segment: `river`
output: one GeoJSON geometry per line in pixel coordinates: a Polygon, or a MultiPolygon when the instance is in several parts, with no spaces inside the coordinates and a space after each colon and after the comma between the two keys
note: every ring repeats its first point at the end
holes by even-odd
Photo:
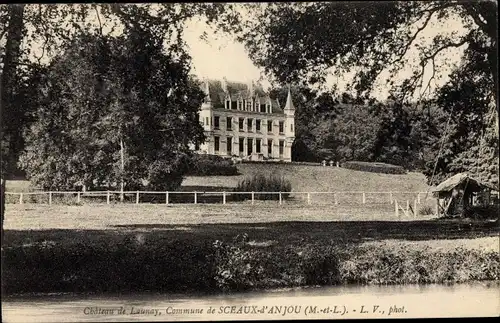
{"type": "Polygon", "coordinates": [[[213,295],[157,294],[113,295],[51,295],[10,297],[2,302],[2,322],[82,322],[159,321],[222,320],[257,320],[371,318],[468,317],[500,316],[500,283],[495,281],[469,284],[441,285],[355,286],[314,287],[213,295]]]}

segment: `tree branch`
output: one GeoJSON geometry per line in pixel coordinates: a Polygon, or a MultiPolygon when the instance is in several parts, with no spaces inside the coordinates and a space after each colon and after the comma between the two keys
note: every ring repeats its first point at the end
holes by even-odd
{"type": "Polygon", "coordinates": [[[99,11],[96,4],[95,6],[94,4],[94,9],[96,13],[99,25],[99,31],[101,36],[103,35],[103,31],[101,30],[103,30],[101,21],[99,11]]]}
{"type": "Polygon", "coordinates": [[[434,12],[431,12],[424,22],[424,24],[420,27],[417,30],[413,35],[408,41],[405,46],[402,53],[398,55],[399,57],[395,60],[391,62],[391,64],[395,64],[402,61],[408,50],[415,40],[420,32],[426,28],[434,12]]]}

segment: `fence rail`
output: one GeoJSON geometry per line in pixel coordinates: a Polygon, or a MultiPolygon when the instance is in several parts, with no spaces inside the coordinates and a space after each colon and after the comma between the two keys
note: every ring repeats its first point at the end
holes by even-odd
{"type": "Polygon", "coordinates": [[[186,204],[226,204],[233,202],[250,201],[253,205],[256,201],[267,200],[278,201],[280,205],[286,203],[297,202],[308,205],[329,204],[369,204],[394,204],[396,200],[405,200],[420,204],[422,200],[430,196],[427,192],[371,191],[349,191],[319,192],[315,191],[305,192],[260,192],[224,191],[99,191],[44,191],[42,192],[6,192],[6,203],[14,204],[35,203],[49,204],[58,203],[81,203],[83,199],[92,198],[103,198],[97,201],[103,203],[110,204],[118,199],[119,202],[140,204],[141,203],[186,204]]]}

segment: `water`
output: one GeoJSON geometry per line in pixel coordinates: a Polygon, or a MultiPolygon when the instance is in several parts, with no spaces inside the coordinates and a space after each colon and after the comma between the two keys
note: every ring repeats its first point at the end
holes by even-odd
{"type": "Polygon", "coordinates": [[[496,281],[470,284],[446,285],[362,286],[343,286],[276,290],[216,295],[152,294],[83,296],[79,295],[49,295],[11,298],[2,302],[2,318],[4,322],[85,322],[104,321],[108,322],[135,321],[243,320],[322,319],[367,318],[461,317],[500,316],[500,283],[496,281]]]}

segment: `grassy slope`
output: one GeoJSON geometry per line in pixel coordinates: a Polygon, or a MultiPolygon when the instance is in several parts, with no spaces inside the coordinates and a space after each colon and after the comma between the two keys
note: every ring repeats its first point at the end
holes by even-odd
{"type": "Polygon", "coordinates": [[[235,187],[240,179],[255,172],[281,173],[291,181],[292,185],[293,191],[315,191],[320,192],[331,191],[426,191],[428,187],[425,182],[425,176],[419,173],[410,173],[403,175],[382,174],[350,170],[342,168],[286,164],[272,165],[274,164],[239,164],[238,168],[241,174],[240,176],[189,177],[183,182],[183,186],[208,186],[235,187]]]}
{"type": "MultiPolygon", "coordinates": [[[[286,164],[240,164],[237,166],[241,174],[240,176],[219,176],[197,177],[187,177],[183,183],[183,187],[190,188],[194,186],[199,187],[211,187],[230,188],[235,187],[240,179],[255,172],[265,172],[280,173],[286,176],[292,183],[293,191],[389,191],[426,191],[428,187],[425,182],[425,177],[419,173],[410,173],[403,175],[398,175],[382,174],[350,170],[341,168],[286,164]]],[[[6,181],[6,190],[9,192],[23,192],[34,191],[27,181],[16,180],[18,181],[6,181]]]]}

